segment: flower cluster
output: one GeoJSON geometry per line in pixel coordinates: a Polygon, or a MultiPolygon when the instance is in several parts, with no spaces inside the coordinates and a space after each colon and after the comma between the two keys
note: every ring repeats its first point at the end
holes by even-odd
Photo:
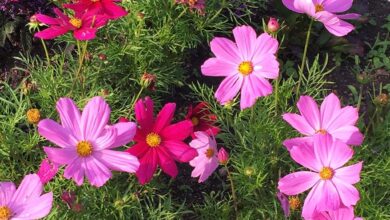
{"type": "Polygon", "coordinates": [[[110,19],[114,20],[127,15],[127,12],[121,7],[115,4],[113,0],[81,0],[76,3],[70,4],[64,4],[64,8],[72,10],[73,14],[66,14],[56,7],[53,12],[58,16],[55,18],[42,14],[36,14],[34,18],[38,21],[50,27],[35,34],[35,37],[43,39],[53,39],[70,31],[72,31],[74,36],[77,40],[90,40],[95,38],[97,30],[105,25],[110,19]]]}
{"type": "MultiPolygon", "coordinates": [[[[339,100],[335,94],[331,94],[326,97],[321,105],[320,110],[312,98],[308,96],[301,97],[297,104],[300,111],[301,115],[288,113],[283,115],[284,119],[306,137],[295,138],[285,141],[284,143],[292,158],[301,165],[311,171],[299,171],[288,175],[280,179],[278,185],[278,189],[283,193],[290,196],[295,196],[311,188],[311,190],[307,196],[303,205],[302,212],[302,216],[306,219],[327,219],[327,216],[338,216],[338,213],[344,213],[350,217],[340,218],[353,220],[353,208],[359,199],[359,192],[353,185],[360,181],[360,174],[362,167],[362,162],[347,166],[344,165],[352,158],[354,152],[349,145],[361,145],[363,136],[355,125],[358,118],[358,110],[349,106],[341,108],[339,100]]],[[[285,204],[283,199],[279,194],[279,199],[285,204]]],[[[341,219],[333,217],[329,219],[341,219]]],[[[287,207],[283,204],[285,211],[287,207]]]]}

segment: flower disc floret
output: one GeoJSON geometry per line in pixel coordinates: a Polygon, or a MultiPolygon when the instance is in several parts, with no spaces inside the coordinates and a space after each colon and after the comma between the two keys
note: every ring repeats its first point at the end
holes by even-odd
{"type": "Polygon", "coordinates": [[[151,133],[149,133],[146,138],[146,142],[149,146],[153,148],[154,147],[158,147],[160,145],[161,141],[161,137],[157,134],[153,132],[151,133]]]}
{"type": "Polygon", "coordinates": [[[10,209],[11,208],[9,208],[6,206],[1,206],[0,209],[0,219],[3,220],[9,220],[11,217],[12,213],[10,209]]]}
{"type": "Polygon", "coordinates": [[[87,157],[91,155],[93,151],[93,146],[90,142],[86,141],[82,141],[78,143],[76,149],[79,156],[83,157],[87,157]]]}
{"type": "Polygon", "coordinates": [[[248,61],[245,61],[240,64],[238,69],[241,74],[245,76],[246,76],[252,73],[254,68],[253,69],[253,65],[252,62],[248,61]]]}
{"type": "Polygon", "coordinates": [[[334,174],[334,173],[333,169],[328,167],[324,167],[320,172],[319,174],[322,180],[328,180],[332,178],[334,174]]]}

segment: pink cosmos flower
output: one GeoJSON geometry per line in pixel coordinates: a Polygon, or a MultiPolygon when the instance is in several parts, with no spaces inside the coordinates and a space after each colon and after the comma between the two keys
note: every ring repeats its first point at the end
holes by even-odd
{"type": "Polygon", "coordinates": [[[216,92],[215,96],[219,102],[223,105],[234,99],[240,90],[241,92],[241,100],[240,107],[243,109],[253,106],[259,97],[266,96],[272,93],[272,86],[267,79],[274,79],[278,77],[279,71],[279,64],[275,55],[278,48],[278,41],[266,33],[262,33],[258,38],[255,31],[251,26],[241,26],[234,28],[233,33],[236,43],[226,38],[215,37],[210,43],[211,50],[216,57],[210,58],[201,66],[202,75],[218,77],[226,77],[222,82],[216,92]]]}
{"type": "Polygon", "coordinates": [[[201,102],[194,107],[191,105],[189,106],[187,116],[186,114],[185,119],[188,119],[192,121],[194,128],[193,126],[193,131],[195,131],[190,135],[194,138],[196,137],[195,136],[194,132],[198,131],[203,131],[209,134],[209,135],[213,135],[215,136],[219,133],[220,129],[219,127],[215,126],[215,125],[217,121],[217,115],[211,113],[209,104],[206,102],[201,102]]]}
{"type": "Polygon", "coordinates": [[[110,19],[114,20],[127,15],[127,11],[123,8],[114,3],[116,2],[120,2],[120,0],[80,0],[76,3],[70,4],[64,4],[64,7],[67,8],[74,10],[74,11],[82,13],[86,11],[95,11],[95,13],[98,13],[106,16],[110,19]]]}
{"type": "Polygon", "coordinates": [[[44,150],[51,161],[61,165],[67,165],[63,175],[68,179],[72,178],[78,185],[83,185],[84,175],[93,186],[99,187],[105,184],[112,175],[110,170],[120,171],[133,173],[139,168],[139,162],[137,158],[125,152],[115,151],[113,149],[124,145],[130,142],[135,135],[136,127],[135,123],[129,122],[118,123],[111,126],[107,125],[110,117],[110,108],[103,98],[99,97],[94,97],[86,104],[82,115],[72,99],[66,98],[61,98],[57,103],[57,108],[61,121],[61,125],[50,119],[43,119],[38,125],[38,133],[61,148],[44,147],[44,150]]]}
{"type": "Polygon", "coordinates": [[[285,113],[282,118],[302,134],[308,137],[301,137],[287,140],[283,143],[289,150],[293,145],[298,146],[303,142],[312,142],[312,136],[318,133],[324,134],[329,133],[333,137],[349,145],[361,145],[363,139],[363,135],[355,125],[359,117],[357,109],[351,106],[341,107],[340,101],[335,94],[331,93],[323,100],[319,110],[314,99],[308,96],[301,96],[297,104],[299,110],[301,115],[290,113],[285,113]]]}
{"type": "Polygon", "coordinates": [[[316,212],[332,211],[344,207],[350,207],[356,204],[360,197],[357,189],[352,185],[360,181],[360,172],[362,168],[362,162],[350,166],[342,167],[353,157],[353,150],[345,144],[337,140],[333,140],[329,134],[319,134],[314,137],[313,147],[305,143],[299,147],[293,147],[290,151],[291,157],[298,163],[312,171],[301,171],[290,174],[279,180],[278,189],[283,193],[287,195],[296,195],[312,188],[304,201],[302,216],[306,218],[312,217],[316,212]]]}
{"type": "Polygon", "coordinates": [[[357,19],[361,15],[352,13],[346,14],[335,14],[344,12],[350,9],[354,0],[342,0],[338,1],[334,0],[283,0],[283,4],[289,9],[295,12],[300,13],[304,13],[317,20],[323,23],[326,29],[331,33],[336,36],[345,36],[354,29],[353,25],[343,20],[344,19],[357,19]]]}
{"type": "Polygon", "coordinates": [[[40,178],[43,184],[45,184],[52,180],[57,173],[58,171],[58,165],[53,163],[47,158],[45,158],[41,163],[38,171],[37,174],[40,178]]]}
{"type": "Polygon", "coordinates": [[[357,217],[355,217],[354,212],[354,208],[352,207],[344,207],[336,210],[327,212],[323,212],[316,214],[314,218],[305,218],[305,220],[363,220],[363,218],[357,217]]]}
{"type": "Polygon", "coordinates": [[[140,183],[145,184],[149,182],[152,178],[158,164],[164,172],[174,178],[178,174],[178,170],[175,161],[182,162],[188,162],[194,158],[197,154],[196,150],[192,148],[182,141],[185,139],[191,134],[193,126],[191,120],[185,120],[174,124],[170,124],[173,118],[176,106],[176,103],[167,103],[155,118],[153,114],[154,104],[150,97],[147,97],[143,100],[138,100],[135,106],[135,111],[136,119],[139,125],[135,138],[136,144],[127,150],[126,151],[138,157],[141,164],[136,174],[140,183]]]}
{"type": "Polygon", "coordinates": [[[34,174],[30,174],[25,176],[22,181],[18,188],[16,190],[15,184],[11,182],[0,182],[0,219],[5,220],[37,219],[40,219],[48,215],[52,207],[53,197],[52,192],[41,195],[43,191],[43,185],[38,175],[34,174]]]}
{"type": "Polygon", "coordinates": [[[199,177],[198,183],[204,182],[215,170],[216,170],[219,164],[217,154],[218,154],[217,145],[214,137],[209,135],[205,132],[200,131],[195,133],[195,139],[190,142],[191,147],[197,150],[198,154],[199,155],[190,161],[190,165],[194,168],[191,175],[193,177],[199,177]]]}
{"type": "Polygon", "coordinates": [[[54,11],[58,18],[54,18],[41,14],[36,14],[36,19],[40,22],[50,26],[50,27],[42,31],[36,33],[34,36],[43,39],[53,39],[70,31],[74,31],[73,32],[74,37],[78,40],[90,40],[95,38],[96,36],[97,29],[103,26],[107,23],[107,17],[102,15],[97,15],[95,11],[91,11],[80,13],[76,13],[74,17],[69,17],[62,12],[57,8],[55,8],[54,11]]]}

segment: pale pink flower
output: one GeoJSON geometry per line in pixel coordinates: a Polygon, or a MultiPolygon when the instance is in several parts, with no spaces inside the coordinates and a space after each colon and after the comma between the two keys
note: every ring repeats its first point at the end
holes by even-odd
{"type": "Polygon", "coordinates": [[[323,212],[316,214],[315,217],[311,218],[305,218],[305,220],[363,220],[363,218],[357,217],[355,217],[354,212],[354,208],[352,207],[343,207],[333,211],[323,212]]]}
{"type": "Polygon", "coordinates": [[[285,217],[289,217],[290,215],[290,206],[288,197],[284,194],[280,192],[277,192],[277,197],[280,203],[285,216],[285,217]]]}
{"type": "Polygon", "coordinates": [[[283,0],[283,4],[289,9],[295,12],[300,13],[304,13],[316,20],[322,22],[327,30],[332,34],[336,36],[344,36],[355,29],[353,25],[343,20],[344,19],[356,19],[360,17],[360,15],[355,13],[339,14],[348,10],[352,7],[353,0],[295,0],[283,0]]]}
{"type": "Polygon", "coordinates": [[[337,140],[333,140],[329,134],[319,134],[314,137],[313,147],[305,143],[299,147],[293,147],[290,151],[291,157],[298,163],[312,171],[299,171],[288,175],[279,180],[278,189],[283,193],[287,195],[297,195],[311,188],[311,190],[304,201],[302,216],[306,218],[312,217],[318,212],[330,211],[338,209],[341,207],[350,207],[356,204],[360,197],[357,189],[352,185],[360,181],[360,172],[362,168],[362,162],[350,166],[342,167],[353,157],[353,150],[345,144],[337,140]]]}
{"type": "Polygon", "coordinates": [[[52,180],[57,173],[58,171],[58,165],[54,163],[53,163],[47,158],[45,158],[41,163],[38,171],[37,174],[40,178],[43,184],[45,184],[52,180]]]}
{"type": "Polygon", "coordinates": [[[217,155],[218,150],[217,149],[217,145],[214,137],[209,135],[205,132],[200,131],[194,133],[196,138],[191,141],[189,145],[193,148],[197,150],[198,154],[194,159],[189,162],[194,169],[191,175],[193,177],[199,177],[198,183],[204,182],[216,169],[219,165],[217,155]]]}
{"type": "Polygon", "coordinates": [[[40,179],[38,175],[34,174],[30,174],[25,176],[22,181],[18,188],[16,190],[15,184],[11,182],[0,182],[0,219],[5,220],[39,219],[40,219],[48,215],[52,207],[53,197],[52,192],[41,195],[43,191],[43,184],[40,179]]]}
{"type": "Polygon", "coordinates": [[[124,145],[130,142],[133,138],[136,131],[136,127],[135,123],[129,122],[118,123],[111,126],[108,125],[111,110],[102,97],[94,97],[86,105],[82,114],[72,100],[68,98],[61,98],[57,103],[57,108],[61,121],[61,125],[50,119],[41,120],[38,126],[38,133],[61,148],[44,147],[44,150],[51,161],[60,165],[66,165],[64,173],[64,177],[68,179],[72,178],[78,185],[83,185],[84,175],[93,186],[99,187],[105,184],[107,180],[111,178],[112,174],[110,170],[135,173],[139,166],[139,162],[136,157],[126,152],[114,151],[113,149],[124,145]]]}
{"type": "Polygon", "coordinates": [[[214,38],[210,43],[211,50],[216,57],[210,58],[201,66],[202,75],[218,77],[226,77],[222,82],[216,92],[215,96],[219,102],[223,105],[234,99],[237,94],[241,91],[241,98],[240,107],[243,109],[253,106],[259,97],[266,96],[272,93],[272,86],[268,80],[277,78],[279,74],[279,64],[275,55],[278,49],[278,41],[265,32],[258,37],[254,29],[249,26],[241,26],[234,28],[233,33],[236,43],[228,39],[219,37],[214,38]]]}
{"type": "Polygon", "coordinates": [[[359,117],[357,109],[351,106],[341,107],[340,101],[335,94],[331,93],[323,101],[319,109],[314,99],[308,96],[301,96],[297,104],[299,110],[301,115],[290,113],[285,113],[282,118],[302,134],[308,137],[300,137],[286,140],[283,144],[289,149],[293,146],[298,146],[303,142],[312,142],[312,136],[318,133],[324,134],[328,133],[333,137],[349,145],[361,145],[363,139],[363,135],[355,125],[359,117]]]}

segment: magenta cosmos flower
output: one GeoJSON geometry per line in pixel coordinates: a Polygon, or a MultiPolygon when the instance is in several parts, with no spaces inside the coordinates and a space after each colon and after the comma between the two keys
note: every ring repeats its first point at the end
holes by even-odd
{"type": "Polygon", "coordinates": [[[354,212],[354,208],[352,207],[344,207],[333,211],[326,212],[322,212],[315,215],[315,217],[311,218],[305,218],[305,220],[363,220],[363,218],[357,217],[355,217],[354,212]]]}
{"type": "Polygon", "coordinates": [[[226,77],[221,84],[216,92],[215,96],[221,104],[225,104],[233,100],[240,90],[241,92],[241,100],[240,107],[243,109],[253,106],[259,97],[266,96],[272,93],[272,86],[267,79],[274,79],[278,77],[279,71],[279,64],[275,55],[278,48],[278,41],[266,33],[262,33],[258,38],[255,31],[251,26],[242,26],[234,28],[233,33],[236,43],[226,38],[215,37],[210,43],[211,50],[216,57],[210,58],[202,65],[201,70],[204,76],[226,77]]]}
{"type": "Polygon", "coordinates": [[[191,133],[193,128],[191,120],[186,120],[170,125],[174,115],[176,104],[174,103],[166,103],[155,119],[153,114],[154,104],[152,100],[148,97],[143,100],[138,100],[135,106],[135,111],[136,119],[139,125],[135,138],[136,144],[127,150],[126,151],[138,157],[141,164],[136,174],[140,183],[143,184],[148,183],[152,178],[158,164],[164,172],[172,177],[176,177],[178,170],[175,161],[182,162],[188,162],[198,155],[196,151],[183,142],[191,133]]]}
{"type": "Polygon", "coordinates": [[[339,15],[335,13],[341,13],[346,11],[350,9],[354,0],[338,0],[340,1],[332,0],[283,0],[283,4],[289,9],[295,12],[300,13],[304,13],[317,20],[323,23],[326,29],[331,33],[336,36],[345,36],[354,29],[353,25],[349,23],[344,21],[343,19],[357,19],[361,15],[352,13],[339,15]]]}
{"type": "Polygon", "coordinates": [[[307,144],[297,147],[293,147],[290,151],[291,157],[297,162],[311,171],[301,171],[290,174],[279,180],[278,189],[283,193],[290,196],[299,194],[311,188],[312,188],[304,201],[302,216],[306,218],[312,217],[316,212],[333,211],[342,207],[350,207],[356,204],[359,199],[359,191],[352,185],[360,181],[360,172],[362,168],[362,162],[350,166],[342,167],[353,157],[353,150],[344,143],[337,140],[333,140],[329,134],[319,134],[314,137],[313,147],[307,144]]]}
{"type": "Polygon", "coordinates": [[[71,9],[77,12],[83,13],[86,11],[95,11],[95,12],[106,16],[110,19],[117,19],[121,17],[125,16],[128,14],[126,10],[118,5],[114,2],[120,2],[120,0],[80,0],[76,3],[70,4],[64,4],[64,7],[67,8],[71,9]]]}
{"type": "Polygon", "coordinates": [[[209,135],[205,132],[200,131],[195,133],[195,139],[191,141],[189,145],[193,148],[197,150],[198,154],[199,155],[190,161],[190,165],[194,168],[191,175],[193,177],[199,177],[198,183],[204,182],[217,168],[219,164],[218,156],[217,144],[214,137],[209,135]]]}
{"type": "Polygon", "coordinates": [[[85,13],[76,13],[74,17],[69,17],[62,12],[57,8],[55,8],[54,11],[58,18],[54,18],[41,14],[37,14],[36,19],[40,22],[50,26],[48,28],[42,31],[36,33],[34,36],[43,39],[53,39],[70,31],[74,31],[73,32],[74,37],[78,40],[90,40],[95,38],[96,36],[97,29],[103,26],[107,23],[107,17],[103,15],[97,15],[95,11],[89,11],[85,13]]]}
{"type": "Polygon", "coordinates": [[[130,142],[134,136],[136,131],[136,127],[135,123],[129,122],[126,123],[122,122],[111,126],[107,125],[110,117],[110,108],[103,98],[99,97],[93,97],[87,104],[81,114],[74,102],[68,98],[61,98],[57,103],[57,108],[61,121],[61,125],[50,119],[43,119],[38,125],[38,133],[61,148],[44,147],[44,150],[51,161],[61,165],[67,165],[63,175],[68,179],[72,178],[78,185],[83,185],[84,175],[93,186],[99,187],[105,184],[105,182],[112,177],[111,170],[135,173],[139,166],[139,162],[137,158],[125,152],[115,151],[113,149],[124,145],[130,142]]]}
{"type": "Polygon", "coordinates": [[[319,109],[314,99],[308,96],[301,96],[297,104],[299,110],[301,115],[290,113],[285,113],[282,118],[302,134],[308,137],[300,137],[286,140],[283,144],[290,150],[293,145],[298,146],[304,141],[312,142],[312,136],[318,133],[324,134],[329,133],[333,137],[349,145],[361,145],[363,139],[363,135],[355,125],[359,117],[357,109],[351,106],[341,107],[340,101],[335,94],[331,93],[323,101],[319,109]]]}
{"type": "Polygon", "coordinates": [[[30,174],[25,176],[17,190],[15,184],[11,182],[0,182],[0,220],[11,220],[34,219],[40,219],[48,215],[52,207],[53,197],[52,192],[41,195],[43,191],[43,185],[38,175],[34,174],[30,174]]]}

